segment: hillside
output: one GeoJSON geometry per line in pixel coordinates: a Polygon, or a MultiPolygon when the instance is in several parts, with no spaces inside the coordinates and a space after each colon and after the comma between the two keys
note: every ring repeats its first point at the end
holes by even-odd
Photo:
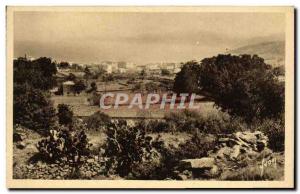
{"type": "Polygon", "coordinates": [[[261,57],[265,59],[266,63],[267,63],[275,67],[278,66],[284,65],[285,55],[285,45],[284,41],[273,41],[269,42],[264,42],[256,44],[244,46],[230,51],[227,53],[236,54],[256,54],[261,57]]]}

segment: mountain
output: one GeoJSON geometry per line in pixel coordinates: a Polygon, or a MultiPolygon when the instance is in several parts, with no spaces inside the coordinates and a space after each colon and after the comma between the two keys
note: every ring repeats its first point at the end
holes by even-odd
{"type": "Polygon", "coordinates": [[[253,55],[256,54],[261,57],[264,58],[266,63],[271,65],[275,67],[279,66],[284,65],[285,59],[285,42],[283,41],[271,41],[269,42],[264,42],[251,45],[243,46],[227,52],[228,53],[237,55],[244,54],[249,54],[253,55]]]}

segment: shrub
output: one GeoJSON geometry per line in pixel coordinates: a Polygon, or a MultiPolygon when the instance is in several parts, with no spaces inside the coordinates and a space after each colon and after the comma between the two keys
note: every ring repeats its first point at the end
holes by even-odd
{"type": "Polygon", "coordinates": [[[260,167],[261,166],[255,165],[257,166],[247,166],[235,171],[226,171],[221,175],[221,179],[223,180],[232,181],[253,181],[266,180],[270,181],[275,180],[283,180],[284,168],[282,167],[277,167],[276,169],[272,168],[267,168],[265,169],[263,174],[260,172],[262,171],[260,167]]]}
{"type": "Polygon", "coordinates": [[[166,76],[172,75],[171,74],[171,72],[167,69],[162,69],[161,71],[161,75],[166,76]]]}
{"type": "Polygon", "coordinates": [[[215,114],[211,114],[204,118],[200,124],[199,129],[200,129],[202,133],[217,134],[226,134],[233,133],[237,131],[242,131],[246,129],[247,127],[246,123],[241,119],[237,118],[234,118],[225,113],[219,112],[221,113],[215,114]]]}
{"type": "Polygon", "coordinates": [[[59,124],[64,125],[68,125],[72,123],[73,121],[73,112],[68,105],[64,104],[59,104],[58,107],[58,113],[57,113],[59,121],[59,124]]]}
{"type": "Polygon", "coordinates": [[[168,126],[169,131],[192,132],[192,133],[198,130],[202,133],[213,134],[223,133],[228,134],[237,131],[241,131],[245,129],[246,125],[243,120],[235,117],[232,117],[226,113],[220,112],[217,114],[210,114],[206,116],[203,116],[196,112],[187,110],[180,112],[173,112],[165,116],[165,120],[169,127],[168,126]]]}
{"type": "Polygon", "coordinates": [[[107,138],[106,144],[104,146],[105,153],[104,156],[109,158],[106,162],[106,173],[116,173],[123,177],[125,177],[133,173],[135,166],[144,161],[151,160],[153,156],[153,150],[150,143],[152,139],[150,136],[146,136],[145,131],[141,130],[136,127],[129,127],[126,121],[120,121],[111,123],[108,127],[106,132],[107,138]]]}
{"type": "Polygon", "coordinates": [[[202,123],[203,118],[201,115],[194,111],[184,110],[185,111],[177,112],[172,112],[166,115],[165,116],[166,123],[168,123],[170,127],[170,131],[174,131],[189,132],[193,131],[200,126],[200,123],[202,123]]]}
{"type": "Polygon", "coordinates": [[[192,137],[191,139],[186,142],[179,145],[178,152],[180,159],[188,159],[199,158],[208,156],[209,151],[213,150],[215,148],[216,144],[216,138],[213,136],[207,136],[206,134],[198,133],[200,132],[195,132],[192,137]]]}
{"type": "Polygon", "coordinates": [[[92,129],[97,130],[108,125],[111,121],[110,117],[104,113],[99,111],[97,112],[92,115],[88,117],[84,120],[84,124],[85,122],[88,129],[92,129]]]}
{"type": "Polygon", "coordinates": [[[74,88],[74,92],[78,94],[84,90],[86,89],[86,85],[85,85],[83,80],[76,80],[75,83],[74,88]]]}
{"type": "Polygon", "coordinates": [[[159,133],[162,132],[168,132],[170,131],[170,127],[168,123],[166,121],[162,120],[141,120],[143,121],[139,121],[136,125],[136,127],[147,132],[159,133]]]}
{"type": "Polygon", "coordinates": [[[154,140],[152,142],[152,147],[159,153],[160,157],[159,164],[157,163],[151,164],[153,165],[146,164],[142,175],[148,179],[161,180],[169,178],[176,178],[177,176],[175,172],[177,169],[179,162],[184,159],[188,159],[204,157],[208,155],[209,151],[214,149],[216,144],[215,143],[215,138],[212,136],[208,136],[204,134],[198,133],[200,132],[195,132],[192,138],[186,142],[181,144],[177,147],[170,145],[166,146],[164,141],[159,136],[154,140]],[[151,169],[152,173],[148,173],[151,169]]]}
{"type": "Polygon", "coordinates": [[[14,124],[20,124],[28,128],[35,130],[39,132],[44,133],[50,129],[53,125],[55,121],[55,110],[47,94],[38,89],[36,89],[29,85],[25,84],[20,85],[15,83],[14,87],[13,106],[13,118],[14,124]]]}
{"type": "Polygon", "coordinates": [[[59,130],[50,130],[50,133],[48,137],[38,142],[37,147],[42,158],[43,159],[48,162],[56,162],[56,161],[69,163],[74,166],[78,167],[78,163],[79,165],[83,156],[89,155],[90,151],[89,149],[90,145],[88,142],[87,136],[83,130],[71,131],[66,128],[61,127],[59,130]]]}
{"type": "Polygon", "coordinates": [[[284,122],[281,120],[276,120],[269,119],[265,120],[261,123],[260,123],[258,128],[268,136],[269,140],[269,146],[273,151],[278,152],[284,151],[285,147],[284,145],[285,137],[285,129],[284,122]]]}

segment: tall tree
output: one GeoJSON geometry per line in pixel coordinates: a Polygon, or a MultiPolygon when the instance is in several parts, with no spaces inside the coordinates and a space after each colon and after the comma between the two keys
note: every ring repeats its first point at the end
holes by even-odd
{"type": "Polygon", "coordinates": [[[175,80],[173,88],[173,91],[177,93],[187,93],[189,94],[194,93],[198,93],[200,90],[199,84],[200,84],[199,76],[200,70],[200,65],[195,61],[190,61],[186,63],[185,63],[182,68],[180,72],[176,74],[175,80]]]}
{"type": "Polygon", "coordinates": [[[228,55],[219,55],[215,57],[206,58],[201,61],[201,66],[199,75],[201,88],[208,93],[219,107],[233,115],[244,117],[246,120],[250,121],[255,118],[262,119],[272,117],[280,117],[280,116],[284,110],[284,85],[279,82],[272,70],[271,66],[266,64],[263,59],[255,55],[242,55],[238,56],[228,55]]]}

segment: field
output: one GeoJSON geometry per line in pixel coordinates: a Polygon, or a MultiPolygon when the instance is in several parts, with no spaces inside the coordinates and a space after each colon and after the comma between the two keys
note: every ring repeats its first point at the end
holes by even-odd
{"type": "MultiPolygon", "coordinates": [[[[101,111],[113,118],[133,118],[138,117],[149,118],[163,118],[166,113],[173,111],[182,111],[178,109],[169,109],[169,105],[168,107],[167,104],[165,109],[160,109],[160,104],[155,104],[150,106],[150,108],[146,110],[142,110],[137,107],[134,107],[130,109],[126,106],[119,106],[117,110],[113,108],[105,110],[100,108],[100,106],[93,106],[88,104],[87,99],[88,97],[84,95],[80,96],[52,96],[51,99],[53,100],[55,108],[59,104],[68,104],[72,109],[75,115],[79,117],[85,117],[89,116],[98,111],[101,111]]],[[[212,113],[218,112],[217,108],[215,107],[213,102],[195,102],[195,105],[201,108],[194,110],[201,114],[206,115],[212,113]]],[[[189,105],[186,103],[186,107],[189,105]]]]}

